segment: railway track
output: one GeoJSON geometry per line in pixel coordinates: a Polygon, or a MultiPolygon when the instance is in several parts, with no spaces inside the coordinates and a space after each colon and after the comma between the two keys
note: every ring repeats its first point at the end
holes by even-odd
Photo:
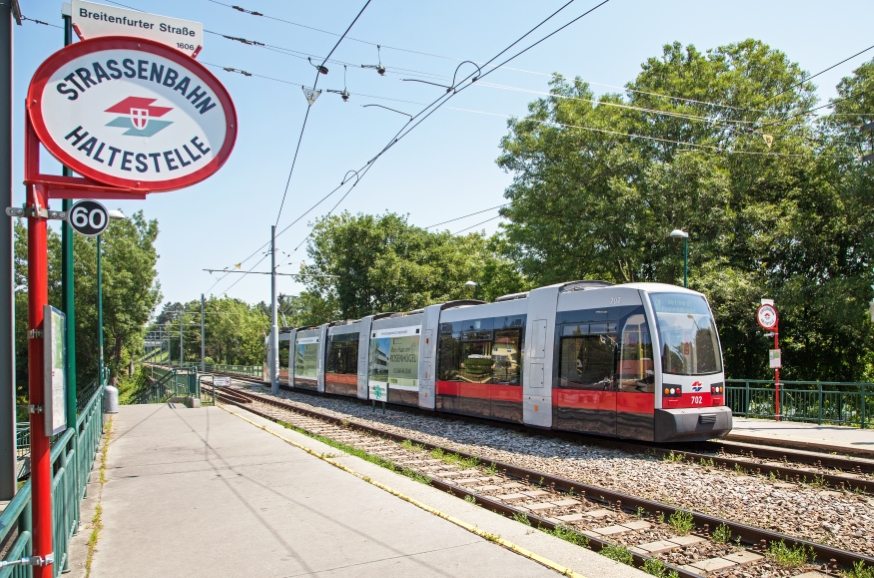
{"type": "Polygon", "coordinates": [[[218,394],[221,401],[243,407],[266,418],[291,424],[313,435],[323,436],[359,449],[388,461],[395,467],[427,478],[433,486],[525,523],[535,526],[605,554],[666,575],[672,568],[683,578],[706,575],[758,577],[789,576],[808,571],[837,575],[860,563],[874,568],[874,558],[802,539],[580,482],[459,451],[351,420],[296,406],[277,398],[235,388],[221,388],[218,394]]]}
{"type": "MultiPolygon", "coordinates": [[[[874,494],[874,460],[863,459],[815,452],[807,452],[753,444],[741,444],[716,440],[683,444],[673,444],[669,447],[649,443],[610,439],[569,432],[541,431],[514,424],[506,424],[478,418],[452,414],[452,419],[458,419],[526,432],[544,437],[565,439],[576,443],[583,442],[633,453],[647,453],[675,461],[727,468],[739,472],[767,476],[789,483],[809,483],[838,490],[859,491],[874,494]]],[[[441,414],[402,406],[395,406],[400,410],[432,416],[445,417],[441,414]]],[[[242,377],[235,374],[225,374],[239,380],[264,386],[265,382],[256,378],[242,377]]],[[[344,398],[353,401],[361,401],[356,398],[344,398]]],[[[305,394],[313,393],[308,391],[299,391],[305,394]]]]}

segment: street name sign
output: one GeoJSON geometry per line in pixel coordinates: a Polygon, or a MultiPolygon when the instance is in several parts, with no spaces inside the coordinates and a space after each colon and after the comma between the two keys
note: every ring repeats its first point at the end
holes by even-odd
{"type": "Polygon", "coordinates": [[[81,40],[110,36],[121,36],[141,38],[158,42],[176,49],[195,58],[203,47],[203,27],[201,23],[177,19],[119,7],[78,0],[73,0],[71,14],[73,28],[81,40]]]}
{"type": "Polygon", "coordinates": [[[82,200],[73,204],[67,215],[67,220],[75,231],[86,236],[95,236],[100,234],[107,228],[109,220],[108,212],[102,204],[96,201],[90,200],[82,200]]]}
{"type": "Polygon", "coordinates": [[[203,65],[176,50],[151,40],[116,37],[104,37],[72,44],[53,54],[36,71],[28,91],[27,107],[35,133],[47,150],[62,163],[83,176],[122,189],[151,192],[168,191],[193,185],[215,173],[229,157],[236,139],[237,121],[234,105],[225,88],[203,65]]]}

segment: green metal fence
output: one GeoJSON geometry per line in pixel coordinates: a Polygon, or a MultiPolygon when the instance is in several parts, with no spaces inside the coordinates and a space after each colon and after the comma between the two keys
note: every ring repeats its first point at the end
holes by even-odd
{"type": "MultiPolygon", "coordinates": [[[[53,573],[56,578],[68,565],[68,548],[71,537],[77,532],[80,520],[80,503],[86,494],[86,489],[103,430],[103,387],[98,387],[80,410],[75,429],[70,427],[53,442],[51,453],[53,479],[52,483],[53,533],[54,555],[53,573]]],[[[3,560],[13,560],[28,556],[32,553],[32,528],[31,481],[27,480],[0,515],[0,549],[3,553],[3,560]]],[[[0,578],[31,578],[32,566],[9,566],[0,571],[0,578]]]]}
{"type": "Polygon", "coordinates": [[[201,390],[196,367],[182,367],[170,368],[151,365],[151,376],[154,381],[147,390],[138,396],[132,403],[138,404],[153,403],[162,403],[175,396],[187,396],[201,398],[201,390]]]}
{"type": "MultiPolygon", "coordinates": [[[[780,380],[780,416],[782,420],[842,425],[865,428],[871,425],[874,406],[874,383],[844,382],[831,382],[780,380]]],[[[776,399],[774,382],[769,380],[726,379],[727,403],[734,415],[755,418],[776,418],[776,399]]]]}
{"type": "Polygon", "coordinates": [[[263,365],[254,365],[250,366],[244,365],[207,364],[205,365],[205,371],[210,372],[231,373],[259,378],[263,378],[264,370],[263,365]]]}

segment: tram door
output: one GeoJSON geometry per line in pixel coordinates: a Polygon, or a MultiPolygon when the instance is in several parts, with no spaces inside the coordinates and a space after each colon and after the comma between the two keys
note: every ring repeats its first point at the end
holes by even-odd
{"type": "Polygon", "coordinates": [[[554,427],[558,429],[613,436],[617,430],[617,392],[614,378],[618,349],[616,323],[588,323],[584,324],[564,324],[560,337],[559,370],[558,386],[554,394],[558,398],[555,403],[554,427]]]}

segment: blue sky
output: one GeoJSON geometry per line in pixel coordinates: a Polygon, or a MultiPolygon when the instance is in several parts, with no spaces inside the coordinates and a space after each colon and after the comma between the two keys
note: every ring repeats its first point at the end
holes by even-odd
{"type": "MultiPolygon", "coordinates": [[[[337,210],[368,213],[393,212],[408,214],[411,223],[427,226],[500,204],[511,178],[495,165],[508,116],[524,116],[527,104],[547,89],[549,72],[582,77],[599,93],[612,92],[636,76],[644,59],[660,54],[662,45],[675,41],[705,49],[749,38],[762,39],[813,74],[873,44],[874,2],[839,0],[827,4],[795,0],[708,2],[701,0],[613,0],[521,57],[489,76],[489,82],[506,88],[478,86],[461,93],[383,156],[337,210]]],[[[252,302],[269,299],[269,277],[256,275],[230,275],[221,282],[201,269],[234,266],[269,240],[270,225],[275,222],[307,104],[299,85],[312,85],[314,70],[305,59],[207,34],[199,61],[208,65],[235,98],[240,130],[234,153],[217,175],[189,189],[151,195],[146,201],[109,203],[129,214],[140,209],[160,223],[158,271],[165,301],[196,300],[201,293],[226,294],[252,302]],[[220,67],[231,67],[276,80],[226,72],[220,67]]],[[[413,114],[440,94],[441,88],[401,80],[426,73],[450,78],[460,60],[486,61],[567,0],[444,2],[373,0],[353,29],[332,58],[350,64],[345,77],[350,101],[325,92],[313,107],[279,226],[281,230],[342,181],[346,172],[370,160],[407,121],[403,116],[363,104],[380,104],[413,114]],[[384,77],[359,65],[377,63],[377,48],[370,43],[382,45],[381,60],[390,71],[384,77]]],[[[210,0],[124,0],[125,6],[203,23],[206,30],[318,56],[327,54],[337,37],[279,21],[283,20],[340,34],[359,11],[364,0],[227,0],[266,16],[250,16],[210,0]]],[[[30,77],[42,61],[63,45],[63,30],[28,22],[15,29],[15,183],[22,182],[23,103],[30,77]]],[[[307,224],[333,207],[342,191],[279,237],[281,272],[295,273],[305,258],[307,224]]],[[[19,0],[25,16],[61,26],[61,1],[19,0]]],[[[822,101],[834,96],[836,82],[874,54],[874,50],[816,79],[822,101]]],[[[550,31],[597,4],[592,0],[577,0],[542,30],[550,31]]],[[[332,63],[319,88],[344,89],[344,66],[332,63]]],[[[492,211],[444,226],[454,233],[496,215],[492,211]]],[[[279,291],[296,294],[302,287],[290,277],[280,277],[279,291]]],[[[60,165],[44,156],[43,169],[60,172],[60,165]]],[[[500,221],[495,219],[476,228],[492,233],[500,221]]],[[[17,205],[24,201],[24,186],[13,191],[17,205]]],[[[258,252],[243,268],[253,267],[264,255],[258,252]]],[[[255,270],[268,271],[267,258],[255,270]]]]}

